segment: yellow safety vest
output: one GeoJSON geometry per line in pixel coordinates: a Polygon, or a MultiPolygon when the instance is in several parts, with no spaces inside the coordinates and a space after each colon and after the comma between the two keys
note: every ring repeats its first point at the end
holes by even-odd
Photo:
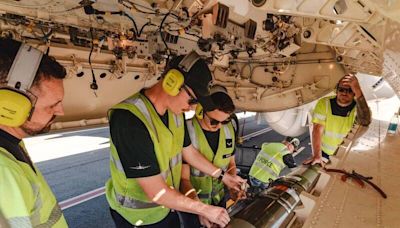
{"type": "Polygon", "coordinates": [[[68,227],[64,217],[55,197],[40,171],[34,165],[35,172],[29,164],[17,160],[13,155],[3,148],[0,147],[0,209],[11,228],[30,227],[38,227],[43,228],[52,227],[57,228],[68,227]]]}
{"type": "MultiPolygon", "coordinates": [[[[197,119],[195,118],[187,122],[188,131],[191,138],[192,144],[198,150],[211,162],[216,166],[226,171],[235,146],[234,130],[231,123],[224,125],[220,128],[218,149],[215,154],[212,150],[197,119]]],[[[213,203],[216,205],[223,199],[224,193],[224,184],[218,179],[212,177],[191,166],[191,174],[190,178],[193,186],[198,193],[198,197],[205,203],[209,204],[213,203]]]]}
{"type": "Polygon", "coordinates": [[[326,97],[319,100],[314,110],[313,119],[313,123],[324,125],[324,133],[323,133],[321,149],[328,155],[333,155],[348,133],[351,129],[355,121],[356,114],[356,110],[355,106],[347,117],[333,115],[330,103],[330,99],[334,98],[334,96],[330,97],[326,97]]]}
{"type": "Polygon", "coordinates": [[[264,143],[261,150],[254,161],[250,170],[249,175],[255,178],[264,183],[268,183],[278,178],[280,173],[285,166],[283,160],[283,156],[290,153],[286,146],[281,143],[264,143]]]}
{"type": "MultiPolygon", "coordinates": [[[[121,109],[128,110],[142,121],[148,130],[154,145],[154,149],[162,176],[168,186],[179,189],[181,176],[182,158],[181,152],[183,147],[184,137],[184,123],[183,115],[176,115],[168,110],[169,128],[165,126],[150,101],[143,95],[139,93],[116,105],[109,111],[110,117],[115,109],[121,109]]],[[[106,196],[110,207],[116,211],[133,225],[145,225],[157,223],[166,217],[170,209],[153,202],[147,196],[135,178],[127,178],[125,174],[119,157],[116,148],[111,140],[111,148],[110,165],[111,177],[106,184],[106,196]]],[[[130,128],[136,126],[126,126],[130,128]]]]}

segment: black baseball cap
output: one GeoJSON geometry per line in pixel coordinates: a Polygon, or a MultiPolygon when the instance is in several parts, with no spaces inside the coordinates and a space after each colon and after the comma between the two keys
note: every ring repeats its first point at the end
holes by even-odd
{"type": "Polygon", "coordinates": [[[180,71],[184,76],[184,84],[192,89],[197,98],[199,102],[203,107],[203,109],[208,111],[213,105],[212,101],[210,97],[210,87],[212,80],[212,75],[210,70],[207,64],[204,59],[200,58],[195,63],[188,72],[183,71],[185,70],[180,69],[179,64],[184,57],[184,54],[173,58],[169,63],[166,72],[170,69],[176,69],[180,71]]]}

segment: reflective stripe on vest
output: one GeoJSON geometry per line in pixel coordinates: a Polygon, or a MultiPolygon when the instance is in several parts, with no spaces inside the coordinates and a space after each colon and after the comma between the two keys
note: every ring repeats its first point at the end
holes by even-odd
{"type": "MultiPolygon", "coordinates": [[[[187,125],[187,127],[192,144],[195,148],[199,150],[198,137],[196,134],[196,132],[193,125],[193,120],[188,120],[187,125]]],[[[229,139],[233,139],[231,132],[228,126],[228,124],[222,126],[223,129],[225,134],[225,139],[229,139]]],[[[233,140],[232,141],[232,143],[234,143],[233,140]]]]}
{"type": "Polygon", "coordinates": [[[278,176],[274,171],[267,166],[266,166],[258,161],[256,161],[252,164],[264,171],[270,174],[272,177],[277,178],[278,176]]]}
{"type": "MultiPolygon", "coordinates": [[[[62,216],[62,212],[54,196],[39,170],[35,168],[36,172],[32,170],[31,166],[23,162],[19,161],[7,151],[0,147],[0,159],[4,159],[4,154],[8,159],[11,165],[15,165],[16,169],[23,172],[23,178],[26,178],[32,190],[32,196],[34,196],[34,203],[32,208],[26,208],[30,214],[26,216],[23,216],[6,218],[11,227],[32,227],[45,228],[54,226],[58,223],[58,227],[67,227],[67,224],[62,216]],[[46,220],[40,220],[44,217],[49,216],[46,220]],[[54,206],[50,208],[53,202],[54,206]],[[60,221],[62,217],[64,220],[60,221]],[[42,197],[44,197],[44,201],[42,197]]],[[[19,189],[22,190],[22,195],[25,192],[31,192],[26,189],[19,189]]],[[[25,149],[22,143],[21,148],[25,149]]],[[[16,206],[16,208],[21,208],[20,206],[16,206]]]]}
{"type": "MultiPolygon", "coordinates": [[[[197,149],[199,149],[198,140],[195,139],[199,138],[196,136],[196,134],[192,121],[194,120],[189,120],[187,126],[190,138],[192,139],[192,145],[197,149]]],[[[225,135],[225,139],[232,139],[232,135],[230,130],[228,126],[228,124],[226,124],[221,127],[224,131],[225,135]]]]}
{"type": "Polygon", "coordinates": [[[207,200],[220,194],[222,190],[223,191],[224,191],[223,187],[217,191],[214,191],[214,190],[210,193],[201,193],[201,192],[197,194],[199,198],[203,200],[207,200]]]}
{"type": "Polygon", "coordinates": [[[7,219],[8,224],[9,222],[10,227],[32,227],[32,223],[31,222],[30,217],[26,216],[24,217],[15,217],[7,219]]]}
{"type": "MultiPolygon", "coordinates": [[[[160,174],[167,185],[179,189],[182,160],[182,148],[184,140],[184,120],[183,115],[176,115],[168,110],[168,125],[163,123],[154,107],[148,99],[143,94],[137,93],[124,101],[112,107],[109,113],[110,118],[115,110],[127,110],[137,117],[144,125],[149,134],[154,146],[154,151],[160,170],[160,174]]],[[[110,163],[111,179],[107,181],[106,188],[106,197],[110,207],[116,211],[132,225],[140,223],[142,225],[148,225],[156,223],[160,221],[168,215],[170,209],[157,204],[147,196],[143,189],[135,178],[127,178],[121,161],[115,146],[111,140],[111,154],[110,163]]]]}
{"type": "Polygon", "coordinates": [[[160,206],[159,204],[151,202],[146,202],[142,201],[126,196],[121,195],[114,191],[115,196],[118,201],[120,204],[121,205],[128,208],[137,209],[143,209],[156,207],[160,206]]]}
{"type": "Polygon", "coordinates": [[[53,208],[50,215],[48,219],[45,223],[43,223],[37,226],[34,227],[36,228],[46,228],[54,226],[58,221],[61,217],[62,213],[61,209],[57,203],[53,208]]]}
{"type": "Polygon", "coordinates": [[[232,139],[231,131],[230,130],[227,124],[222,126],[224,130],[225,135],[225,139],[232,139]]]}
{"type": "Polygon", "coordinates": [[[325,152],[326,151],[333,151],[337,149],[337,146],[334,146],[324,143],[321,144],[322,150],[323,151],[325,152]]]}
{"type": "MultiPolygon", "coordinates": [[[[35,210],[31,217],[32,224],[40,224],[40,212],[39,210],[35,210]]],[[[42,202],[41,197],[37,197],[34,204],[34,208],[42,208],[42,202]]],[[[31,182],[31,186],[34,193],[34,195],[39,195],[39,187],[36,185],[32,183],[31,182]]]]}
{"type": "Polygon", "coordinates": [[[261,150],[258,154],[253,164],[250,169],[249,176],[250,176],[264,183],[268,183],[270,179],[275,180],[279,175],[282,170],[285,166],[283,160],[283,156],[288,153],[287,146],[281,143],[264,143],[261,150]]]}
{"type": "MultiPolygon", "coordinates": [[[[155,127],[151,119],[150,113],[149,112],[147,108],[142,99],[133,98],[129,98],[125,100],[122,103],[133,105],[137,107],[142,113],[150,124],[152,128],[153,131],[156,132],[155,127]]],[[[178,127],[178,128],[182,126],[182,122],[180,118],[176,115],[173,115],[174,121],[176,123],[176,127],[178,127]]]]}
{"type": "Polygon", "coordinates": [[[125,173],[125,172],[121,163],[120,160],[118,160],[116,161],[110,153],[110,160],[113,164],[114,162],[114,164],[119,171],[125,173]]]}
{"type": "Polygon", "coordinates": [[[171,168],[172,168],[181,163],[182,161],[182,153],[179,153],[177,154],[173,157],[171,158],[170,163],[171,168]]]}
{"type": "MultiPolygon", "coordinates": [[[[321,105],[325,104],[326,118],[324,129],[324,131],[321,142],[321,148],[326,154],[330,155],[334,154],[338,147],[351,129],[354,123],[355,119],[356,107],[353,108],[347,116],[341,116],[333,115],[331,106],[330,99],[334,99],[334,97],[329,97],[325,98],[325,102],[321,101],[316,105],[321,105]]],[[[323,107],[318,106],[320,110],[323,107]]]]}
{"type": "MultiPolygon", "coordinates": [[[[149,112],[144,103],[142,99],[133,98],[129,98],[125,100],[122,103],[130,104],[136,106],[141,112],[145,117],[150,125],[151,125],[153,132],[156,132],[155,127],[151,119],[150,113],[149,112]]],[[[157,134],[156,137],[158,138],[157,134]]]]}
{"type": "Polygon", "coordinates": [[[197,139],[195,130],[193,124],[193,119],[187,121],[187,128],[189,133],[190,139],[191,137],[191,142],[194,148],[195,147],[196,149],[200,149],[199,148],[198,140],[197,139]]]}
{"type": "Polygon", "coordinates": [[[326,119],[326,115],[324,115],[317,113],[315,113],[312,115],[320,120],[325,121],[326,119]]]}
{"type": "MultiPolygon", "coordinates": [[[[216,166],[226,171],[228,168],[230,159],[234,149],[235,142],[233,137],[234,133],[233,127],[231,123],[222,125],[219,132],[219,137],[217,151],[213,151],[208,142],[203,130],[202,129],[199,121],[195,117],[192,120],[188,121],[187,126],[192,143],[195,148],[199,150],[202,155],[216,166]]],[[[190,179],[193,186],[199,193],[199,197],[204,203],[211,204],[211,203],[218,204],[224,195],[224,184],[219,180],[208,175],[191,166],[190,171],[191,175],[190,179]]]]}
{"type": "Polygon", "coordinates": [[[171,158],[170,162],[169,160],[170,165],[170,169],[168,169],[164,172],[161,173],[161,174],[165,180],[166,180],[166,179],[170,173],[171,172],[170,170],[174,168],[176,166],[182,163],[182,153],[180,153],[171,158]]]}
{"type": "MultiPolygon", "coordinates": [[[[190,173],[192,176],[199,177],[203,177],[208,176],[208,175],[193,167],[190,168],[190,173]]],[[[229,166],[227,166],[221,167],[222,170],[226,172],[228,167],[229,166]]]]}
{"type": "Polygon", "coordinates": [[[261,151],[260,154],[260,156],[270,161],[280,168],[281,169],[282,169],[286,166],[280,162],[273,157],[271,156],[267,153],[265,153],[261,151]]]}
{"type": "Polygon", "coordinates": [[[347,134],[343,134],[329,131],[326,131],[324,132],[325,136],[326,136],[334,138],[341,139],[341,140],[345,137],[346,137],[347,134]]]}
{"type": "Polygon", "coordinates": [[[175,122],[177,127],[181,127],[182,123],[181,119],[176,115],[173,115],[175,122]]]}
{"type": "Polygon", "coordinates": [[[208,175],[204,173],[197,169],[193,167],[190,168],[190,173],[192,176],[199,177],[204,177],[208,175]]]}

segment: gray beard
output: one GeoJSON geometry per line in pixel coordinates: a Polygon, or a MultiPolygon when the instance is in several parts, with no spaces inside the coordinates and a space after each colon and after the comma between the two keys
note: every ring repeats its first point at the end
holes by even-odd
{"type": "Polygon", "coordinates": [[[21,126],[21,129],[27,134],[31,136],[35,136],[36,135],[45,133],[49,132],[51,128],[51,124],[49,124],[44,127],[45,128],[39,129],[37,130],[28,128],[23,126],[21,126]]]}
{"type": "Polygon", "coordinates": [[[51,125],[52,121],[56,118],[55,114],[44,127],[40,129],[32,129],[27,127],[23,125],[20,128],[27,134],[31,136],[35,136],[36,135],[45,133],[49,132],[51,128],[51,125]]]}

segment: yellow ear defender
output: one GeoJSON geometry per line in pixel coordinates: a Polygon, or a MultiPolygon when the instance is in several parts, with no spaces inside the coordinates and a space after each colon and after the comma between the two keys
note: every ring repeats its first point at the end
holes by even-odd
{"type": "Polygon", "coordinates": [[[194,51],[192,51],[183,58],[179,63],[177,69],[173,68],[168,70],[166,74],[164,76],[162,83],[163,90],[168,94],[172,96],[177,96],[180,90],[180,89],[184,83],[184,76],[182,72],[183,72],[187,73],[200,58],[200,56],[194,51]]]}
{"type": "Polygon", "coordinates": [[[204,118],[204,110],[202,106],[200,105],[202,104],[197,104],[195,111],[195,114],[196,118],[200,120],[204,118]]]}
{"type": "Polygon", "coordinates": [[[184,77],[182,73],[179,70],[175,69],[170,69],[165,75],[163,80],[162,85],[163,88],[166,93],[172,96],[176,96],[179,92],[181,87],[184,83],[184,77]]]}
{"type": "Polygon", "coordinates": [[[27,93],[32,84],[40,64],[43,54],[42,52],[28,45],[22,43],[9,71],[7,79],[7,86],[0,88],[0,125],[10,126],[11,127],[19,127],[30,117],[33,109],[33,104],[27,93]]]}
{"type": "Polygon", "coordinates": [[[29,98],[25,95],[14,90],[3,88],[5,89],[0,89],[0,124],[12,127],[17,127],[23,124],[27,120],[30,115],[30,111],[32,110],[32,104],[29,98]]]}

